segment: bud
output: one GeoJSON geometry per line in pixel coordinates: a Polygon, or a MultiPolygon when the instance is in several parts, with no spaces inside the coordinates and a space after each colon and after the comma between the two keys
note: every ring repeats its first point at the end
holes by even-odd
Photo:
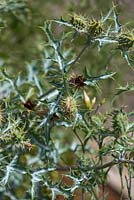
{"type": "Polygon", "coordinates": [[[87,109],[88,107],[89,111],[92,107],[91,101],[89,97],[85,91],[84,90],[83,96],[84,94],[84,102],[87,109]]]}
{"type": "Polygon", "coordinates": [[[96,97],[94,97],[91,101],[90,98],[87,94],[85,90],[83,93],[84,98],[84,102],[87,109],[91,110],[94,105],[96,102],[96,97]]]}
{"type": "Polygon", "coordinates": [[[96,97],[95,96],[92,100],[92,107],[95,105],[96,101],[96,97]]]}

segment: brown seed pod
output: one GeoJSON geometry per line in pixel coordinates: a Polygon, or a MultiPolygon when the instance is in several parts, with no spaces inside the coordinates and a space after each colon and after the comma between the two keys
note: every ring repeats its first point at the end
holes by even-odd
{"type": "Polygon", "coordinates": [[[81,88],[85,86],[87,84],[83,83],[87,80],[81,75],[74,75],[76,74],[72,75],[70,79],[69,80],[69,85],[73,86],[74,87],[81,88]]]}
{"type": "Polygon", "coordinates": [[[29,99],[30,100],[27,100],[24,104],[23,102],[24,107],[30,110],[34,110],[36,106],[36,104],[29,99]]]}

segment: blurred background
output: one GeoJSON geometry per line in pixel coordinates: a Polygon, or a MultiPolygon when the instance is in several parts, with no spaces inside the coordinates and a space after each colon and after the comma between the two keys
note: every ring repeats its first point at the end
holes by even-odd
{"type": "MultiPolygon", "coordinates": [[[[22,6],[18,9],[19,8],[9,7],[8,9],[8,1],[2,0],[0,2],[0,66],[4,65],[8,67],[8,69],[14,73],[19,72],[25,72],[25,67],[27,63],[36,60],[37,62],[41,62],[44,54],[45,39],[45,35],[41,28],[43,25],[45,20],[59,18],[63,15],[63,18],[68,18],[69,14],[73,12],[86,16],[90,17],[94,17],[98,19],[103,15],[107,14],[112,6],[112,1],[110,0],[51,0],[32,0],[22,1],[22,6]],[[26,6],[23,5],[23,2],[26,2],[26,6]]],[[[86,66],[92,76],[96,76],[102,74],[107,68],[113,72],[117,72],[116,81],[112,80],[108,80],[101,84],[101,91],[99,95],[101,99],[103,97],[107,99],[111,97],[113,90],[119,86],[119,82],[123,85],[129,82],[133,81],[133,72],[129,67],[126,62],[122,57],[120,51],[115,53],[111,47],[108,52],[106,47],[99,52],[97,51],[95,46],[91,51],[89,48],[81,58],[80,62],[75,66],[74,71],[81,73],[81,68],[83,67],[86,66]],[[105,83],[105,91],[102,89],[105,83]],[[83,66],[81,67],[80,63],[83,63],[83,66]]],[[[133,15],[134,7],[134,0],[116,0],[114,2],[117,7],[119,15],[119,22],[122,24],[127,24],[127,27],[131,29],[134,27],[133,15]]],[[[113,172],[113,178],[109,180],[111,181],[107,187],[109,195],[107,199],[112,200],[120,199],[118,194],[119,190],[118,185],[113,186],[112,179],[116,179],[116,172],[113,172]]],[[[133,110],[134,106],[132,94],[127,93],[127,96],[121,95],[120,99],[115,102],[115,106],[118,106],[119,103],[123,105],[128,105],[126,109],[129,111],[133,110]]],[[[83,41],[77,41],[76,39],[75,44],[76,52],[80,47],[83,41]]],[[[133,52],[130,53],[133,55],[133,52]]]]}

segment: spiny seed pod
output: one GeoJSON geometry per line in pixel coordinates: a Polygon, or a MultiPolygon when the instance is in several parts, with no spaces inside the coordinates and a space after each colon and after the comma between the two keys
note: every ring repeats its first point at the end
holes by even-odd
{"type": "Polygon", "coordinates": [[[94,37],[98,35],[103,32],[102,22],[99,20],[97,20],[93,18],[94,19],[92,19],[89,21],[87,29],[88,29],[88,33],[89,33],[91,37],[94,37]]]}
{"type": "Polygon", "coordinates": [[[85,32],[86,34],[87,30],[87,26],[88,22],[87,18],[85,18],[85,17],[81,15],[73,14],[71,17],[71,18],[70,22],[75,29],[79,32],[85,32]]]}
{"type": "Polygon", "coordinates": [[[133,46],[134,42],[134,35],[131,33],[123,33],[119,36],[118,41],[118,47],[121,51],[125,52],[123,51],[127,51],[133,46]]]}
{"type": "Polygon", "coordinates": [[[72,74],[71,78],[69,80],[69,84],[74,87],[79,88],[77,89],[84,87],[86,85],[85,82],[86,80],[82,75],[72,74]]]}
{"type": "Polygon", "coordinates": [[[76,101],[74,98],[75,97],[69,96],[67,97],[63,100],[61,104],[62,110],[63,112],[64,110],[64,113],[70,116],[70,117],[75,115],[77,110],[77,106],[76,101]]]}

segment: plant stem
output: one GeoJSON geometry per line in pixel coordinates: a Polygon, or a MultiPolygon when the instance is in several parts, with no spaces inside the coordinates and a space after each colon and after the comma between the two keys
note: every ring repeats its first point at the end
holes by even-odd
{"type": "Polygon", "coordinates": [[[78,139],[81,145],[83,154],[85,153],[84,145],[83,142],[78,134],[77,135],[76,129],[73,129],[73,131],[75,135],[78,139]]]}
{"type": "MultiPolygon", "coordinates": [[[[96,169],[97,170],[101,170],[109,167],[110,168],[115,165],[122,163],[126,164],[124,163],[133,164],[134,166],[134,160],[128,160],[122,159],[124,160],[118,159],[120,160],[114,161],[114,160],[107,163],[103,165],[95,166],[90,167],[90,165],[87,169],[87,170],[96,169]]],[[[78,166],[62,166],[60,167],[56,167],[55,171],[56,170],[59,171],[64,171],[77,170],[78,168],[78,166]]]]}
{"type": "Polygon", "coordinates": [[[85,200],[85,191],[83,187],[82,190],[82,200],[85,200]]]}
{"type": "Polygon", "coordinates": [[[90,186],[95,198],[95,200],[98,200],[98,198],[96,193],[93,187],[91,186],[90,186]]]}
{"type": "Polygon", "coordinates": [[[75,59],[72,63],[73,64],[75,64],[79,59],[84,52],[87,48],[88,46],[89,48],[89,43],[86,43],[85,45],[81,50],[75,59]]]}

